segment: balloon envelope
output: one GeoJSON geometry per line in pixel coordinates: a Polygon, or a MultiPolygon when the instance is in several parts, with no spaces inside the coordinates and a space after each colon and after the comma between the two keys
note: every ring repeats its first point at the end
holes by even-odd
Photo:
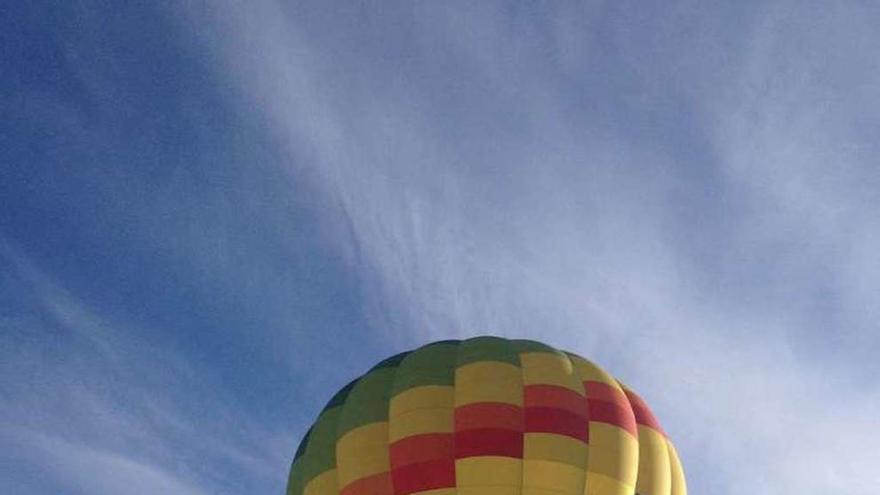
{"type": "Polygon", "coordinates": [[[467,340],[437,342],[385,360],[335,394],[303,439],[293,461],[286,494],[290,495],[686,495],[685,479],[675,448],[643,400],[599,367],[581,357],[532,341],[480,337],[467,340]]]}

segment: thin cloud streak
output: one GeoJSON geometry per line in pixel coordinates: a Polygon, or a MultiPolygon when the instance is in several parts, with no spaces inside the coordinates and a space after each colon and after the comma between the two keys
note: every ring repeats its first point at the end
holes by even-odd
{"type": "MultiPolygon", "coordinates": [[[[2,241],[0,256],[13,267],[21,289],[31,291],[42,308],[30,308],[31,318],[19,317],[15,326],[5,324],[0,346],[7,351],[0,372],[19,379],[0,384],[0,390],[5,399],[0,407],[1,433],[20,454],[4,453],[8,460],[22,459],[47,474],[43,478],[83,493],[118,493],[127,489],[136,493],[234,493],[257,481],[280,485],[291,435],[255,425],[231,407],[216,386],[208,386],[206,373],[168,349],[154,347],[136,336],[144,333],[132,330],[135,324],[117,316],[102,315],[92,311],[7,242],[2,241]],[[51,341],[30,341],[27,336],[33,334],[55,335],[51,341]]],[[[15,483],[16,476],[3,483],[15,483]]]]}
{"type": "Polygon", "coordinates": [[[28,459],[36,468],[41,469],[69,489],[73,489],[80,493],[122,493],[141,494],[172,493],[182,495],[199,495],[213,493],[183,481],[177,476],[161,468],[129,457],[120,453],[95,449],[85,444],[76,444],[54,437],[50,437],[39,433],[16,431],[10,432],[4,427],[0,432],[0,438],[4,438],[4,444],[15,447],[19,452],[18,457],[28,459]]]}

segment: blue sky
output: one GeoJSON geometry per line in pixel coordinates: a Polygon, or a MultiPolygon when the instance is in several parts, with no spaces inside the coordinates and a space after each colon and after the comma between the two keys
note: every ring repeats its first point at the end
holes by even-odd
{"type": "Polygon", "coordinates": [[[107,2],[19,2],[0,16],[0,435],[0,492],[21,494],[209,494],[282,493],[289,461],[306,426],[333,391],[383,357],[430,341],[489,333],[538,339],[588,356],[642,392],[679,446],[692,493],[868,494],[880,483],[880,390],[875,379],[880,369],[880,168],[880,10],[873,2],[798,2],[348,3],[219,0],[134,6],[107,2]]]}

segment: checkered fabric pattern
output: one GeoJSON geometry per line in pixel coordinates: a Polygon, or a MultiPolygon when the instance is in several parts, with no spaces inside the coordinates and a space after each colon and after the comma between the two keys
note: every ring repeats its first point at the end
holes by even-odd
{"type": "Polygon", "coordinates": [[[297,449],[290,473],[287,495],[686,495],[685,479],[675,448],[643,400],[599,367],[581,357],[532,341],[480,337],[467,340],[437,342],[387,359],[339,391],[325,407],[297,449]]]}

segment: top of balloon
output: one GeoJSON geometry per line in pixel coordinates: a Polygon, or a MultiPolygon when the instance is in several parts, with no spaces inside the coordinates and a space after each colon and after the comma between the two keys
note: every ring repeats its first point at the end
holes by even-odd
{"type": "Polygon", "coordinates": [[[534,341],[479,337],[462,341],[440,341],[386,359],[335,393],[304,437],[294,457],[286,494],[290,495],[686,495],[686,483],[676,450],[643,399],[585,358],[534,341]]]}

